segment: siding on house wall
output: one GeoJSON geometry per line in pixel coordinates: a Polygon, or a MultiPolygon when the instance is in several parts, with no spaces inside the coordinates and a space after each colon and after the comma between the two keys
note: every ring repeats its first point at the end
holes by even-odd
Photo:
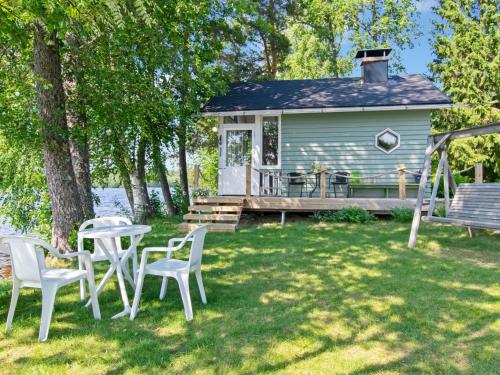
{"type": "MultiPolygon", "coordinates": [[[[400,164],[404,164],[409,170],[415,171],[422,168],[426,145],[427,137],[430,133],[430,112],[426,110],[410,110],[408,111],[394,111],[338,113],[282,115],[282,169],[285,174],[292,171],[304,172],[309,171],[313,162],[326,164],[327,168],[339,171],[344,170],[352,172],[357,171],[360,175],[380,173],[396,169],[400,164]],[[388,127],[400,135],[400,147],[391,153],[387,154],[375,147],[375,135],[388,127]]],[[[395,174],[388,177],[360,181],[364,183],[398,183],[398,176],[395,174]]],[[[414,183],[413,177],[407,175],[407,183],[414,183]]]]}

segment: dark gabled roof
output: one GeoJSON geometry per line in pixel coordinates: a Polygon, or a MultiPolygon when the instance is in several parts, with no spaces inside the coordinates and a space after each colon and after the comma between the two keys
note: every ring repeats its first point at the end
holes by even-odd
{"type": "Polygon", "coordinates": [[[437,88],[425,76],[419,75],[393,76],[387,82],[379,83],[362,83],[360,78],[325,79],[309,80],[278,80],[231,84],[226,94],[212,98],[203,108],[203,112],[207,113],[241,111],[329,108],[393,106],[433,105],[452,104],[452,100],[437,88]]]}

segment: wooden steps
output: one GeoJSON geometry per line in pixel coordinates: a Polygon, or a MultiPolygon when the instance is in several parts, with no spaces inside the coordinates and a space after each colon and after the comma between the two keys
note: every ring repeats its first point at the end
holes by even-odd
{"type": "MultiPolygon", "coordinates": [[[[237,228],[237,224],[215,223],[217,224],[208,224],[208,230],[211,232],[235,232],[237,228]]],[[[178,230],[184,232],[188,232],[192,230],[197,228],[201,224],[193,223],[188,223],[184,222],[180,224],[179,223],[178,230]]],[[[207,223],[202,223],[202,224],[206,224],[207,223]]]]}
{"type": "Polygon", "coordinates": [[[234,197],[199,197],[194,199],[193,205],[188,208],[188,213],[183,216],[184,222],[179,225],[178,229],[186,232],[196,228],[201,224],[208,224],[208,230],[215,232],[235,232],[239,223],[244,203],[244,198],[234,197]]]}

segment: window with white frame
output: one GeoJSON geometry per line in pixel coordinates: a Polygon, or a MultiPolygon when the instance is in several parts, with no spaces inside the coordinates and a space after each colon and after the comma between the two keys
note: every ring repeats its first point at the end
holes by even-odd
{"type": "Polygon", "coordinates": [[[279,165],[279,117],[277,116],[264,116],[262,119],[262,166],[270,167],[279,165]]]}
{"type": "Polygon", "coordinates": [[[375,146],[382,151],[388,154],[400,147],[400,135],[396,132],[388,128],[378,133],[375,137],[375,146]]]}

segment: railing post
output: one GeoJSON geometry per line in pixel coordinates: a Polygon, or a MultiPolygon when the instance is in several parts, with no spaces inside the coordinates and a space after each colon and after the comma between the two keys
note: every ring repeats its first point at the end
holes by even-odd
{"type": "Polygon", "coordinates": [[[401,164],[399,168],[399,199],[403,200],[406,199],[406,182],[405,165],[403,164],[401,164]]]}
{"type": "Polygon", "coordinates": [[[194,167],[194,179],[193,184],[194,190],[197,190],[199,187],[200,169],[200,167],[197,163],[194,167]]]}
{"type": "Polygon", "coordinates": [[[475,183],[483,183],[483,165],[481,162],[475,164],[475,183]]]}
{"type": "Polygon", "coordinates": [[[325,199],[326,197],[326,167],[324,166],[322,166],[320,172],[320,197],[321,199],[325,199]]]}
{"type": "Polygon", "coordinates": [[[248,199],[251,195],[251,180],[252,180],[251,176],[252,172],[252,168],[250,164],[246,165],[246,196],[248,199]]]}

